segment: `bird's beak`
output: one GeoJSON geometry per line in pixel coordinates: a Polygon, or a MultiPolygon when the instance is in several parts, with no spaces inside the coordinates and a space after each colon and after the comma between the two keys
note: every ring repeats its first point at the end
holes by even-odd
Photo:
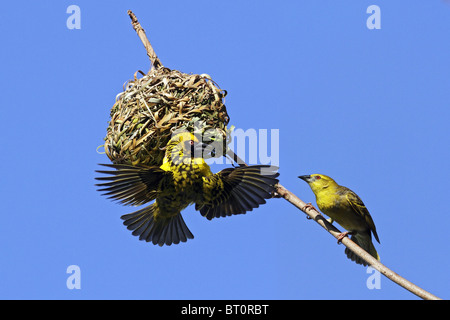
{"type": "Polygon", "coordinates": [[[303,180],[308,183],[310,182],[311,178],[311,176],[309,175],[301,175],[303,176],[299,176],[297,177],[303,180]]]}

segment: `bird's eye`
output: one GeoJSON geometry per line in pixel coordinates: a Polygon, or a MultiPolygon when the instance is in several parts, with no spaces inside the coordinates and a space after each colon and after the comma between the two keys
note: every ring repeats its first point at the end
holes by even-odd
{"type": "Polygon", "coordinates": [[[316,180],[318,180],[322,178],[319,176],[315,176],[316,180]]]}
{"type": "Polygon", "coordinates": [[[189,143],[192,147],[194,145],[194,141],[192,140],[191,139],[189,143]]]}

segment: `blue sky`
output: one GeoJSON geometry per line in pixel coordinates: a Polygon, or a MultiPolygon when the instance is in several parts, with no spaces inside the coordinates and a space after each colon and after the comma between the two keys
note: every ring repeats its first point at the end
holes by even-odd
{"type": "Polygon", "coordinates": [[[377,1],[188,1],[24,1],[3,3],[0,18],[2,108],[1,112],[3,168],[1,182],[2,221],[0,225],[0,299],[418,299],[383,276],[380,289],[369,290],[365,284],[369,276],[365,268],[346,259],[344,251],[329,234],[284,200],[274,199],[249,214],[208,221],[190,206],[182,215],[196,239],[174,246],[161,248],[139,241],[123,226],[119,217],[133,210],[102,198],[94,185],[95,170],[109,159],[96,151],[105,136],[109,112],[123,84],[138,70],[149,70],[149,62],[143,46],[131,26],[126,10],[134,10],[164,65],[188,73],[207,73],[227,92],[226,103],[232,126],[244,129],[279,129],[280,142],[280,182],[306,202],[315,202],[310,188],[296,176],[323,172],[358,193],[372,214],[382,244],[375,244],[383,263],[409,280],[443,298],[449,298],[449,219],[450,71],[450,3],[443,1],[377,1]],[[381,30],[368,30],[366,7],[374,4],[381,8],[381,30]],[[81,8],[81,30],[67,29],[67,6],[74,4],[81,8]],[[81,289],[68,290],[66,283],[69,265],[79,265],[81,272],[81,289]]]}

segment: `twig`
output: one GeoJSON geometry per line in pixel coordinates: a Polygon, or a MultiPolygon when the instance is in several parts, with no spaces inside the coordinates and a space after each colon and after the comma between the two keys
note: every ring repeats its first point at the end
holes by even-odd
{"type": "Polygon", "coordinates": [[[142,27],[134,14],[131,10],[127,10],[129,11],[127,12],[130,17],[132,21],[132,25],[142,42],[150,59],[152,66],[150,70],[155,69],[157,69],[163,66],[160,60],[157,56],[148,39],[143,28],[142,27]]]}
{"type": "MultiPolygon", "coordinates": [[[[441,299],[419,287],[391,270],[377,260],[347,237],[343,237],[342,243],[371,266],[392,281],[396,283],[412,293],[423,299],[430,300],[441,300],[441,299]]],[[[277,184],[277,196],[283,198],[305,213],[310,218],[316,222],[336,238],[342,233],[324,218],[318,211],[312,208],[294,194],[286,189],[281,184],[277,184]]],[[[132,20],[133,27],[138,34],[146,49],[153,67],[158,68],[163,66],[152,47],[136,17],[129,9],[128,14],[132,20]]],[[[232,151],[228,149],[227,154],[233,161],[241,166],[246,166],[246,163],[241,159],[232,151]]]]}

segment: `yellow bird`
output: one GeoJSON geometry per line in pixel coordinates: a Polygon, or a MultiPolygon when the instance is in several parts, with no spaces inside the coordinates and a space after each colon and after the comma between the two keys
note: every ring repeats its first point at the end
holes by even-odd
{"type": "Polygon", "coordinates": [[[102,164],[115,170],[109,171],[96,171],[108,176],[95,178],[103,182],[98,184],[105,195],[112,199],[117,200],[124,205],[142,205],[154,200],[154,203],[144,208],[121,217],[129,230],[133,230],[132,234],[144,240],[161,246],[175,244],[192,239],[193,235],[187,227],[181,215],[181,211],[191,204],[195,204],[195,209],[208,219],[246,213],[266,203],[265,199],[271,198],[278,180],[277,168],[265,165],[258,165],[225,169],[217,173],[213,174],[202,156],[207,145],[200,142],[194,134],[186,132],[173,136],[167,146],[163,163],[160,167],[154,166],[137,166],[117,164],[102,164]]]}
{"type": "MultiPolygon", "coordinates": [[[[333,179],[325,175],[319,174],[299,176],[299,178],[307,182],[315,195],[317,204],[321,211],[331,218],[331,222],[335,221],[348,231],[341,234],[338,239],[338,243],[348,234],[352,235],[351,239],[362,248],[369,253],[375,258],[379,260],[379,256],[372,242],[371,233],[379,243],[380,243],[373,220],[366,207],[358,195],[351,190],[343,186],[338,185],[333,179]]],[[[367,262],[357,256],[346,247],[345,253],[349,259],[367,267],[367,262]]]]}

